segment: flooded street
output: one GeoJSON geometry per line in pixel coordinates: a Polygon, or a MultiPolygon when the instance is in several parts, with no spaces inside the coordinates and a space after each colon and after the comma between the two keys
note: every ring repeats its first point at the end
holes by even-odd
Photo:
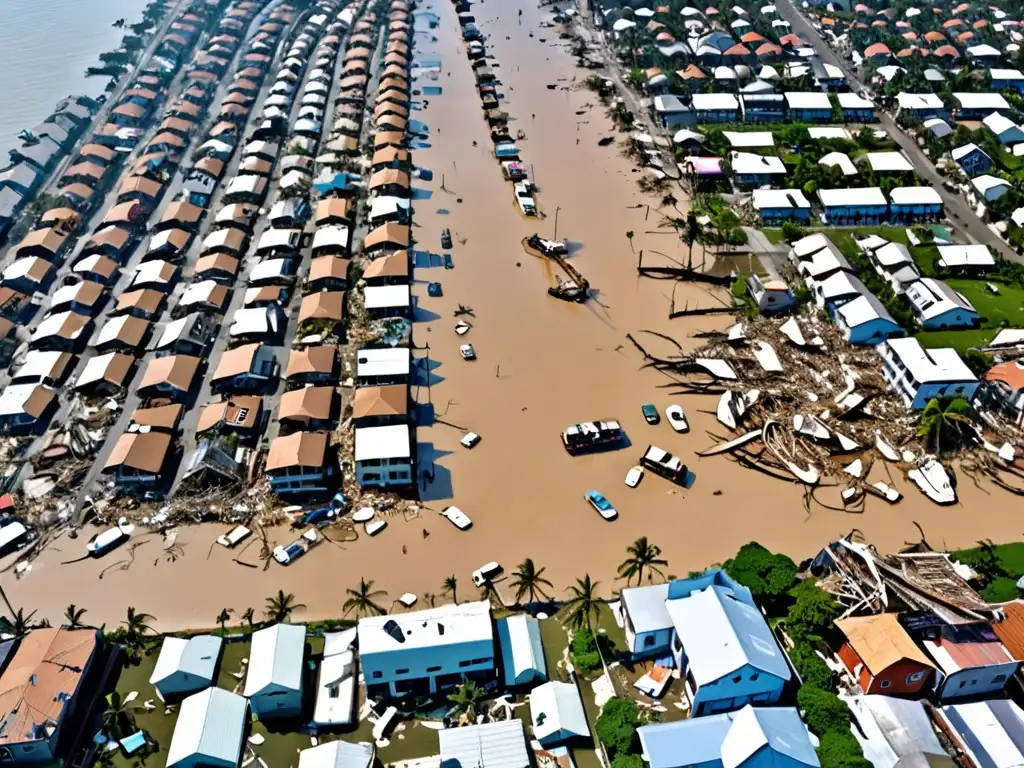
{"type": "MultiPolygon", "coordinates": [[[[712,415],[717,398],[666,395],[667,378],[648,369],[625,335],[647,329],[670,335],[688,346],[695,331],[720,329],[733,322],[728,316],[667,320],[673,287],[676,305],[711,302],[702,287],[637,278],[635,250],[685,261],[688,251],[656,210],[661,200],[640,194],[632,164],[613,146],[597,146],[613,130],[594,94],[571,85],[572,78],[584,78],[552,30],[538,25],[551,14],[528,0],[474,3],[473,12],[494,58],[512,133],[526,132],[519,149],[539,188],[540,221],[521,217],[495,158],[452,4],[437,0],[420,8],[441,16],[438,28],[418,35],[416,61],[440,59],[442,72],[434,81],[422,76],[412,87],[442,87],[414,117],[429,127],[428,148],[412,147],[415,164],[433,172],[433,181],[416,181],[414,232],[418,249],[438,252],[441,228],[452,230],[454,269],[416,264],[417,323],[413,338],[431,367],[431,381],[413,390],[418,401],[432,404],[437,423],[418,430],[420,464],[434,479],[422,492],[427,509],[419,520],[393,519],[381,534],[342,545],[326,543],[288,568],[260,563],[258,540],[240,555],[213,544],[224,525],[179,529],[174,547],[165,551],[159,535],[142,535],[102,560],[60,564],[81,557],[89,534],[57,541],[19,581],[9,572],[0,577],[11,601],[56,622],[69,602],[88,609],[87,622],[116,624],[130,605],[155,616],[161,630],[212,625],[221,608],[261,610],[266,597],[282,588],[308,607],[295,618],[312,619],[340,615],[345,591],[365,576],[390,595],[440,593],[444,577],[456,574],[460,599],[474,595],[469,574],[484,562],[497,559],[509,573],[523,558],[532,557],[559,592],[588,572],[606,595],[621,585],[612,578],[628,544],[643,534],[663,549],[671,574],[681,575],[725,559],[751,539],[800,559],[855,527],[883,551],[918,539],[915,520],[936,549],[1019,536],[1013,496],[994,488],[990,496],[961,476],[959,506],[939,508],[893,472],[904,500],[892,507],[872,498],[862,516],[815,508],[805,512],[801,489],[741,468],[722,457],[699,460],[695,455],[725,431],[712,415]],[[571,242],[571,262],[589,279],[597,297],[581,307],[548,297],[554,267],[525,252],[520,241],[534,232],[551,239],[557,210],[558,238],[571,242]],[[620,419],[632,445],[616,452],[573,458],[564,452],[558,434],[571,423],[602,419],[620,419]],[[681,456],[696,475],[692,489],[681,489],[649,473],[633,491],[622,480],[650,443],[681,456]],[[639,408],[650,401],[663,411],[673,401],[686,408],[692,432],[679,436],[665,423],[648,427],[639,408]],[[606,523],[582,498],[590,488],[602,491],[619,510],[618,520],[606,523]],[[435,513],[453,503],[474,519],[473,529],[463,533],[435,513]],[[473,309],[472,330],[463,339],[452,331],[460,304],[473,309]],[[461,428],[478,432],[483,441],[471,451],[460,447],[461,428]],[[479,359],[462,361],[458,345],[472,342],[479,359]],[[427,297],[427,282],[441,282],[443,297],[427,297]]],[[[295,533],[280,529],[270,539],[278,545],[294,539],[295,533]]],[[[838,502],[838,487],[821,491],[822,501],[838,502]]],[[[506,581],[497,587],[506,600],[513,597],[506,581]]],[[[887,479],[879,466],[871,479],[887,479]]]]}

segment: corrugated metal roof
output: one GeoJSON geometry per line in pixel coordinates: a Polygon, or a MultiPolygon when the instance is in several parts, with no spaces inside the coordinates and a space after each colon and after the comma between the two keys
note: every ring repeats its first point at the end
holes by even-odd
{"type": "Polygon", "coordinates": [[[510,687],[548,678],[538,620],[522,613],[498,620],[497,628],[503,661],[505,684],[510,687]]]}
{"type": "Polygon", "coordinates": [[[368,768],[373,758],[373,745],[367,742],[351,743],[339,740],[299,751],[299,768],[368,768]]]}
{"type": "Polygon", "coordinates": [[[1004,605],[1005,619],[992,625],[996,634],[1013,657],[1018,660],[1024,660],[1024,605],[1020,602],[1012,602],[1004,605]]]}
{"type": "Polygon", "coordinates": [[[442,768],[528,768],[530,763],[522,721],[514,719],[510,720],[443,730],[438,732],[442,768]]]}
{"type": "Polygon", "coordinates": [[[195,755],[199,755],[199,761],[209,765],[221,762],[230,765],[237,764],[240,756],[247,714],[248,704],[245,698],[219,688],[209,688],[186,698],[182,702],[169,749],[167,763],[168,768],[195,755]]]}
{"type": "Polygon", "coordinates": [[[301,688],[306,629],[304,625],[279,624],[255,632],[252,637],[250,660],[245,682],[244,695],[248,697],[258,694],[272,685],[299,692],[301,688]]]}
{"type": "Polygon", "coordinates": [[[543,744],[550,739],[553,744],[577,737],[588,738],[590,734],[580,694],[575,684],[557,681],[551,681],[534,689],[530,696],[530,708],[533,725],[534,737],[543,744]]]}

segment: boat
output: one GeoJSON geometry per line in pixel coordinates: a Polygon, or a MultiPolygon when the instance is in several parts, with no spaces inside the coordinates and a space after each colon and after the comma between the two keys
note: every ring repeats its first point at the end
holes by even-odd
{"type": "Polygon", "coordinates": [[[383,520],[374,520],[369,522],[365,523],[364,527],[365,533],[369,536],[374,536],[387,526],[387,521],[383,520]]]}
{"type": "Polygon", "coordinates": [[[589,289],[587,285],[581,285],[573,280],[563,280],[559,279],[557,286],[548,288],[549,295],[563,300],[580,303],[586,300],[589,289]]]}
{"type": "Polygon", "coordinates": [[[362,523],[369,522],[375,516],[376,512],[372,507],[365,507],[358,510],[354,513],[352,518],[353,522],[362,523]]]}
{"type": "Polygon", "coordinates": [[[455,331],[457,335],[465,335],[470,330],[472,326],[464,321],[461,321],[455,325],[455,331]]]}
{"type": "Polygon", "coordinates": [[[621,447],[625,434],[619,422],[614,420],[594,421],[581,423],[568,426],[560,435],[565,449],[569,454],[576,454],[615,447],[621,447]]]}
{"type": "Polygon", "coordinates": [[[273,551],[273,556],[276,561],[283,565],[288,565],[301,557],[305,554],[313,547],[319,543],[321,539],[314,528],[310,528],[297,539],[288,545],[275,547],[273,551]]]}
{"type": "Polygon", "coordinates": [[[916,467],[907,473],[907,477],[918,486],[921,491],[932,500],[938,504],[945,505],[954,504],[957,500],[955,489],[955,480],[944,466],[933,456],[927,456],[918,461],[916,467]]]}
{"type": "Polygon", "coordinates": [[[242,525],[238,525],[227,533],[222,535],[217,538],[217,543],[226,548],[233,548],[252,534],[251,530],[242,525]]]}
{"type": "Polygon", "coordinates": [[[631,488],[635,488],[641,482],[644,472],[644,468],[638,465],[631,468],[628,472],[625,478],[625,484],[631,488]]]}
{"type": "Polygon", "coordinates": [[[875,443],[876,447],[885,459],[892,462],[898,462],[900,458],[895,449],[883,439],[879,431],[876,431],[876,436],[875,443]]]}
{"type": "Polygon", "coordinates": [[[727,338],[728,342],[736,344],[742,343],[746,341],[745,326],[741,323],[737,323],[730,327],[727,332],[727,338]]]}
{"type": "Polygon", "coordinates": [[[869,484],[866,489],[872,489],[882,498],[891,503],[897,503],[902,497],[898,490],[881,481],[869,484]]]}
{"type": "Polygon", "coordinates": [[[858,458],[850,464],[843,468],[844,472],[856,478],[860,478],[863,473],[863,465],[862,460],[858,458]]]}
{"type": "Polygon", "coordinates": [[[540,252],[547,256],[558,255],[568,255],[568,247],[564,242],[547,240],[535,233],[525,240],[527,246],[540,252]]]}
{"type": "Polygon", "coordinates": [[[680,406],[676,404],[670,404],[665,410],[667,420],[670,425],[676,432],[683,433],[689,432],[689,426],[684,409],[680,406]]]}
{"type": "Polygon", "coordinates": [[[753,405],[760,397],[760,390],[755,389],[743,394],[733,391],[725,391],[719,401],[716,413],[718,420],[724,425],[732,429],[736,429],[737,425],[742,419],[749,407],[753,405]]]}
{"type": "Polygon", "coordinates": [[[116,526],[96,534],[90,539],[86,546],[88,556],[99,557],[120,545],[129,538],[130,534],[134,531],[134,526],[122,517],[116,526]]]}

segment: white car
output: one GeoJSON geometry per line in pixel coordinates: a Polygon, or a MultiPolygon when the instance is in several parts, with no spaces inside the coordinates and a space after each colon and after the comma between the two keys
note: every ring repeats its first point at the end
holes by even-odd
{"type": "Polygon", "coordinates": [[[441,511],[442,516],[449,520],[454,525],[461,530],[466,530],[472,526],[472,521],[468,515],[461,511],[458,507],[452,506],[447,506],[441,511]]]}
{"type": "Polygon", "coordinates": [[[666,417],[669,423],[676,432],[684,433],[688,432],[690,428],[684,411],[682,407],[676,404],[673,404],[666,407],[665,411],[666,417]]]}
{"type": "Polygon", "coordinates": [[[625,483],[629,488],[634,488],[639,484],[643,477],[644,473],[644,468],[638,465],[631,468],[628,472],[625,478],[625,483]]]}
{"type": "Polygon", "coordinates": [[[502,567],[499,563],[492,561],[482,566],[472,574],[472,580],[475,586],[480,587],[485,583],[492,580],[503,571],[502,567]]]}
{"type": "Polygon", "coordinates": [[[480,435],[474,432],[467,432],[460,441],[461,445],[468,449],[472,449],[475,445],[479,443],[481,439],[480,435]]]}
{"type": "Polygon", "coordinates": [[[475,350],[471,344],[466,344],[461,346],[460,347],[460,353],[463,359],[470,361],[476,359],[476,354],[475,350]]]}

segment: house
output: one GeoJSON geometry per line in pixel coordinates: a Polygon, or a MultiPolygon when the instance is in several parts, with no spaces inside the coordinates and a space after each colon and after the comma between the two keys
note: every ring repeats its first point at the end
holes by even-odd
{"type": "Polygon", "coordinates": [[[256,436],[263,422],[263,397],[252,395],[235,395],[218,402],[207,403],[202,409],[195,427],[196,435],[214,430],[233,433],[242,438],[250,438],[256,436]]]}
{"type": "Polygon", "coordinates": [[[40,384],[9,384],[0,395],[0,432],[12,435],[24,435],[42,433],[59,406],[56,390],[40,384]]]}
{"type": "Polygon", "coordinates": [[[11,372],[10,382],[14,384],[42,384],[53,387],[59,386],[74,367],[69,367],[73,359],[69,352],[32,350],[24,355],[24,360],[21,365],[11,372]]]}
{"type": "MultiPolygon", "coordinates": [[[[983,376],[986,383],[987,393],[995,402],[1012,420],[1015,425],[1019,427],[1024,423],[1024,364],[1019,360],[1009,360],[992,366],[983,376]]],[[[995,346],[996,339],[990,342],[989,348],[995,346]]],[[[1006,330],[999,332],[1004,334],[1006,330]]]]}
{"type": "Polygon", "coordinates": [[[822,189],[818,191],[818,197],[824,209],[824,222],[834,226],[865,225],[877,225],[888,218],[888,203],[882,190],[877,187],[864,188],[838,189],[828,190],[822,189]]]}
{"type": "Polygon", "coordinates": [[[904,295],[922,327],[927,330],[941,330],[977,327],[980,323],[980,316],[968,300],[961,294],[942,281],[934,278],[923,278],[908,287],[904,295]]]}
{"type": "Polygon", "coordinates": [[[622,589],[620,610],[628,647],[634,659],[672,656],[677,669],[684,671],[686,694],[692,705],[692,717],[731,711],[749,704],[770,704],[778,701],[792,676],[788,662],[748,590],[734,581],[723,570],[715,569],[693,579],[676,580],[666,584],[622,589]]]}
{"type": "Polygon", "coordinates": [[[130,373],[134,368],[137,359],[131,355],[120,352],[109,352],[89,358],[74,384],[75,391],[88,393],[89,396],[101,396],[108,397],[120,393],[130,382],[130,373]]]}
{"type": "Polygon", "coordinates": [[[223,353],[211,379],[211,390],[216,393],[239,393],[256,391],[263,388],[277,376],[278,368],[273,347],[263,345],[259,343],[250,343],[227,350],[223,353]]]}
{"type": "Polygon", "coordinates": [[[792,310],[795,305],[795,299],[789,287],[784,281],[777,279],[770,279],[764,282],[757,274],[753,274],[746,279],[747,290],[757,305],[759,311],[765,314],[783,313],[792,310]]]}
{"type": "Polygon", "coordinates": [[[770,93],[741,93],[740,98],[743,121],[749,123],[778,123],[783,122],[785,113],[785,99],[782,94],[770,93]]]}
{"type": "Polygon", "coordinates": [[[356,352],[356,387],[390,384],[408,384],[412,371],[411,351],[407,348],[380,348],[378,349],[361,349],[356,352]]]}
{"type": "Polygon", "coordinates": [[[329,383],[336,380],[335,371],[337,364],[337,346],[329,345],[308,345],[303,348],[290,350],[285,373],[285,378],[291,383],[303,385],[319,383],[329,383]]]}
{"type": "Polygon", "coordinates": [[[972,401],[980,383],[953,348],[923,348],[916,338],[891,338],[876,348],[883,362],[883,377],[891,389],[902,397],[906,406],[914,410],[922,410],[930,399],[946,396],[961,396],[972,401]]]}
{"type": "Polygon", "coordinates": [[[166,294],[158,290],[152,289],[143,289],[130,291],[119,295],[114,309],[111,314],[117,315],[128,314],[143,319],[150,320],[160,313],[166,298],[166,294]]]}
{"type": "Polygon", "coordinates": [[[957,106],[953,109],[960,120],[979,120],[993,113],[1006,114],[1012,114],[1013,110],[1004,97],[998,93],[982,93],[969,92],[965,93],[953,93],[952,97],[957,106]]]}
{"type": "Polygon", "coordinates": [[[336,225],[331,225],[318,228],[314,235],[311,250],[314,258],[326,256],[343,256],[348,254],[351,234],[348,226],[336,225]]]}
{"type": "Polygon", "coordinates": [[[984,624],[944,625],[927,630],[921,641],[921,645],[938,668],[936,696],[940,702],[947,702],[957,698],[987,695],[999,697],[1019,668],[1020,662],[1014,659],[992,628],[984,624]]]}
{"type": "Polygon", "coordinates": [[[719,93],[709,94],[697,93],[692,96],[692,108],[695,120],[697,124],[714,123],[728,123],[737,122],[739,118],[739,103],[736,96],[730,93],[719,93]]]}
{"type": "Polygon", "coordinates": [[[857,725],[851,731],[866,755],[871,755],[871,761],[876,768],[894,768],[912,763],[926,763],[935,768],[954,768],[957,764],[949,756],[936,735],[928,710],[920,700],[898,698],[893,696],[856,694],[840,696],[842,700],[850,710],[857,725]]]}
{"type": "Polygon", "coordinates": [[[97,692],[82,684],[93,676],[95,659],[102,657],[100,632],[92,629],[38,628],[31,631],[19,640],[13,651],[4,654],[5,665],[0,676],[0,720],[5,725],[0,733],[0,761],[15,765],[50,764],[57,760],[70,759],[73,755],[61,755],[59,747],[65,741],[74,741],[75,728],[86,726],[74,722],[77,717],[86,715],[93,705],[97,692]]]}
{"type": "Polygon", "coordinates": [[[277,495],[290,494],[316,495],[331,490],[336,472],[336,465],[328,455],[329,435],[324,432],[298,432],[285,436],[278,436],[271,442],[265,469],[272,489],[277,495]]]}
{"type": "Polygon", "coordinates": [[[168,398],[177,402],[183,402],[191,390],[202,362],[200,358],[187,355],[171,355],[152,359],[148,363],[141,382],[136,391],[142,397],[153,397],[168,398]]]}
{"type": "Polygon", "coordinates": [[[923,127],[931,133],[935,138],[942,139],[952,134],[954,130],[947,122],[940,118],[931,118],[923,121],[923,127]]]}
{"type": "Polygon", "coordinates": [[[371,698],[398,698],[412,693],[433,695],[454,689],[468,677],[482,684],[496,679],[494,629],[489,601],[481,601],[447,605],[403,614],[365,617],[358,621],[358,643],[367,696],[371,698]]]}
{"type": "Polygon", "coordinates": [[[946,245],[937,247],[939,255],[938,266],[948,269],[954,269],[974,273],[982,273],[995,267],[996,263],[995,258],[988,246],[981,244],[969,244],[965,245],[946,245]]]}
{"type": "Polygon", "coordinates": [[[853,273],[852,267],[847,259],[828,237],[821,233],[814,233],[794,243],[789,254],[790,261],[795,265],[809,287],[823,281],[839,272],[853,273]]]}
{"type": "Polygon", "coordinates": [[[261,720],[300,715],[302,708],[306,629],[305,625],[276,624],[253,633],[243,693],[248,700],[253,715],[261,720]]]}
{"type": "Polygon", "coordinates": [[[971,182],[977,193],[983,200],[990,203],[997,200],[1012,189],[1012,185],[1007,181],[1001,178],[985,174],[972,179],[971,182]]]}
{"type": "Polygon", "coordinates": [[[732,152],[730,157],[734,178],[739,186],[758,186],[775,184],[788,174],[787,169],[780,157],[773,155],[761,155],[743,152],[732,152]]]}
{"type": "Polygon", "coordinates": [[[363,240],[363,252],[369,256],[378,252],[408,249],[410,242],[410,230],[408,226],[392,222],[388,222],[370,231],[363,240]]]}
{"type": "Polygon", "coordinates": [[[902,92],[896,95],[896,101],[900,115],[904,112],[912,114],[921,120],[937,117],[945,113],[946,109],[940,96],[936,93],[911,94],[902,92]]]}
{"type": "Polygon", "coordinates": [[[501,654],[505,686],[509,688],[527,686],[548,680],[548,676],[538,619],[525,614],[515,614],[496,620],[496,626],[501,654]]]}
{"type": "Polygon", "coordinates": [[[218,687],[210,687],[188,697],[181,703],[167,755],[166,768],[232,768],[240,763],[246,730],[249,720],[248,701],[243,697],[218,687]]]}
{"type": "MultiPolygon", "coordinates": [[[[321,728],[353,725],[356,720],[356,692],[358,681],[357,661],[353,645],[358,631],[354,627],[337,632],[325,632],[323,651],[319,666],[317,688],[312,723],[321,728]]],[[[372,749],[370,744],[352,745],[341,740],[322,746],[342,745],[341,749],[348,750],[356,747],[372,749]]],[[[305,767],[303,755],[311,750],[300,752],[300,768],[309,768],[308,763],[305,767]]]]}
{"type": "Polygon", "coordinates": [[[30,341],[30,349],[54,349],[71,352],[81,351],[88,339],[94,322],[86,315],[69,311],[48,314],[33,332],[30,341]]]}
{"type": "Polygon", "coordinates": [[[410,270],[409,256],[407,251],[398,251],[373,260],[364,268],[362,278],[368,286],[403,284],[409,284],[410,270]]]}
{"type": "Polygon", "coordinates": [[[304,296],[299,306],[298,321],[302,330],[303,324],[310,323],[317,325],[322,325],[324,330],[330,331],[344,320],[345,291],[321,291],[304,296]]]}
{"type": "Polygon", "coordinates": [[[879,299],[873,294],[865,290],[860,296],[838,307],[833,314],[834,321],[850,344],[861,345],[876,345],[891,337],[903,335],[904,331],[896,322],[879,299]]]}
{"type": "Polygon", "coordinates": [[[992,158],[973,142],[954,148],[951,152],[951,157],[968,177],[974,177],[984,173],[992,167],[993,163],[992,158]]]}
{"type": "Polygon", "coordinates": [[[1000,767],[1017,765],[1024,761],[1024,711],[1014,701],[1007,699],[995,699],[979,702],[950,704],[939,708],[937,714],[944,733],[949,738],[956,753],[977,766],[983,765],[1000,767]]]}
{"type": "Polygon", "coordinates": [[[769,226],[774,226],[786,221],[794,221],[804,223],[810,223],[811,206],[801,190],[795,189],[775,190],[755,189],[752,194],[752,203],[754,208],[758,213],[762,224],[769,226]]]}
{"type": "Polygon", "coordinates": [[[149,680],[154,687],[161,701],[172,701],[216,684],[216,671],[223,644],[223,638],[210,635],[195,635],[186,639],[167,635],[163,640],[157,661],[149,680]]]}
{"type": "Polygon", "coordinates": [[[38,257],[53,263],[58,262],[58,257],[68,240],[71,233],[67,228],[48,227],[31,231],[12,249],[13,257],[19,259],[33,257],[38,257]]]}
{"type": "Polygon", "coordinates": [[[1003,146],[1012,146],[1019,143],[1024,142],[1024,130],[1012,120],[1003,113],[993,112],[984,117],[982,121],[984,127],[990,131],[999,141],[1003,146]]]}
{"type": "Polygon", "coordinates": [[[672,129],[692,123],[694,119],[694,114],[689,107],[683,104],[678,96],[669,94],[660,94],[653,97],[653,110],[655,118],[663,128],[672,129]]]}
{"type": "Polygon", "coordinates": [[[299,751],[298,768],[372,768],[375,762],[375,750],[374,745],[368,742],[351,743],[339,739],[299,751]]]}
{"type": "Polygon", "coordinates": [[[832,120],[833,109],[828,93],[818,92],[788,92],[784,94],[787,105],[787,113],[790,121],[811,123],[818,122],[828,122],[832,120]]]}
{"type": "Polygon", "coordinates": [[[86,280],[108,284],[118,270],[118,263],[113,259],[104,255],[95,254],[81,259],[76,263],[72,271],[86,280]]]}
{"type": "Polygon", "coordinates": [[[527,745],[522,720],[513,719],[446,729],[438,731],[440,765],[445,767],[470,766],[474,768],[529,768],[533,765],[527,745]]]}
{"type": "Polygon", "coordinates": [[[852,92],[842,92],[837,94],[837,99],[845,122],[860,123],[868,123],[875,122],[874,104],[871,100],[852,92]]]}
{"type": "Polygon", "coordinates": [[[253,307],[243,307],[236,310],[233,316],[229,331],[229,335],[232,340],[270,341],[278,337],[281,321],[281,314],[280,307],[274,303],[267,306],[253,307]]]}
{"type": "Polygon", "coordinates": [[[887,243],[869,251],[869,259],[872,263],[876,272],[888,281],[896,295],[903,295],[908,287],[920,279],[921,275],[906,245],[895,243],[887,243]]]}
{"type": "Polygon", "coordinates": [[[286,392],[281,395],[277,416],[281,425],[313,431],[333,429],[335,417],[336,389],[332,386],[308,386],[286,392]]]}
{"type": "Polygon", "coordinates": [[[913,166],[907,157],[900,151],[886,151],[882,152],[869,152],[864,155],[864,159],[872,171],[879,174],[913,174],[913,166]]]}
{"type": "MultiPolygon", "coordinates": [[[[842,632],[845,640],[837,652],[839,659],[865,694],[909,695],[920,694],[933,683],[936,667],[915,643],[900,623],[896,614],[885,613],[876,615],[853,617],[837,620],[834,625],[842,632]]],[[[894,342],[917,341],[912,338],[886,341],[888,345],[894,342]]]]}
{"type": "Polygon", "coordinates": [[[943,207],[942,199],[939,193],[934,187],[928,186],[894,187],[890,192],[890,202],[891,220],[895,223],[906,223],[918,221],[935,220],[942,217],[943,207]]]}
{"type": "Polygon", "coordinates": [[[106,286],[98,282],[86,281],[81,281],[63,285],[53,293],[50,306],[50,312],[67,309],[86,316],[93,316],[97,314],[103,302],[106,286]]]}
{"type": "Polygon", "coordinates": [[[120,436],[106,462],[102,471],[104,475],[112,476],[116,488],[123,493],[134,495],[153,490],[161,484],[163,470],[172,451],[172,435],[165,432],[135,432],[127,431],[120,436]]]}
{"type": "Polygon", "coordinates": [[[776,768],[817,768],[820,764],[806,727],[794,707],[754,708],[749,705],[738,711],[667,723],[655,723],[641,726],[638,730],[643,759],[652,768],[753,768],[757,766],[772,766],[776,768]]]}
{"type": "Polygon", "coordinates": [[[4,286],[23,293],[30,294],[37,292],[46,292],[56,273],[54,266],[48,260],[34,256],[12,261],[2,272],[2,282],[4,286]]]}
{"type": "Polygon", "coordinates": [[[414,483],[413,457],[409,426],[405,424],[383,426],[363,427],[355,429],[355,458],[356,478],[359,485],[364,488],[378,487],[383,488],[407,486],[414,483]]]}
{"type": "Polygon", "coordinates": [[[263,259],[279,256],[290,258],[294,257],[300,246],[302,234],[301,230],[295,229],[266,229],[261,235],[256,247],[256,253],[263,259]]]}
{"type": "Polygon", "coordinates": [[[206,279],[188,285],[182,295],[174,309],[176,315],[188,314],[194,311],[222,313],[230,291],[229,287],[211,279],[206,279]]]}
{"type": "Polygon", "coordinates": [[[530,694],[530,710],[534,737],[543,747],[548,748],[590,739],[590,731],[580,694],[576,682],[549,681],[533,689],[530,694]]]}
{"type": "Polygon", "coordinates": [[[364,289],[364,307],[371,318],[378,319],[396,317],[410,317],[412,313],[412,303],[409,285],[384,285],[372,286],[366,285],[364,289]]]}
{"type": "Polygon", "coordinates": [[[150,407],[138,407],[131,413],[130,424],[173,433],[177,430],[178,425],[184,412],[184,407],[178,404],[150,407]]]}
{"type": "MultiPolygon", "coordinates": [[[[328,226],[337,224],[348,225],[352,223],[352,211],[354,206],[352,201],[345,198],[333,197],[323,199],[317,202],[314,211],[314,222],[317,227],[328,226]]],[[[391,150],[395,153],[399,150],[391,150]]]]}
{"type": "Polygon", "coordinates": [[[1024,96],[1024,75],[1019,70],[1013,69],[998,69],[994,68],[989,70],[989,74],[991,78],[991,86],[995,91],[1000,92],[1007,90],[1014,90],[1024,96]]]}

